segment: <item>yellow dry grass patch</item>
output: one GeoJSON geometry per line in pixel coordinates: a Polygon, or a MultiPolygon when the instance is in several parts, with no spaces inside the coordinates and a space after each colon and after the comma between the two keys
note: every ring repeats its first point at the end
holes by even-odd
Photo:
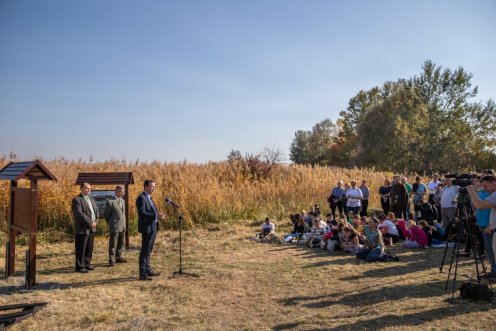
{"type": "MultiPolygon", "coordinates": [[[[0,304],[47,301],[49,306],[15,326],[11,330],[294,330],[355,330],[370,329],[403,330],[408,329],[435,330],[494,330],[494,305],[459,300],[457,291],[454,305],[450,303],[451,292],[444,289],[447,274],[440,274],[438,268],[444,251],[440,249],[408,250],[396,247],[401,259],[398,263],[357,264],[353,256],[342,253],[328,253],[319,249],[309,249],[303,246],[257,243],[248,239],[257,229],[248,225],[225,223],[196,231],[202,240],[197,240],[189,233],[185,234],[183,271],[197,274],[201,277],[173,277],[172,272],[178,270],[178,242],[176,233],[162,231],[157,238],[157,244],[152,255],[152,266],[163,273],[150,282],[138,282],[138,249],[133,249],[125,253],[129,263],[107,268],[106,238],[97,238],[94,259],[97,269],[87,275],[72,272],[74,257],[72,243],[45,244],[39,247],[38,278],[39,285],[29,291],[22,290],[22,276],[0,281],[0,304]]],[[[472,260],[463,259],[460,264],[460,279],[465,279],[475,271],[472,260]]],[[[139,244],[139,237],[133,237],[131,243],[134,248],[139,244]]]]}

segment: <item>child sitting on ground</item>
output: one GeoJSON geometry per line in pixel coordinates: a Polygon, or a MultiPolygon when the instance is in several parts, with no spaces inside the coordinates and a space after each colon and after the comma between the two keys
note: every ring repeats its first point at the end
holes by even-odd
{"type": "Polygon", "coordinates": [[[428,245],[428,239],[427,235],[424,231],[420,226],[416,225],[415,221],[411,220],[407,222],[408,231],[409,229],[409,234],[407,239],[403,245],[408,248],[423,248],[428,245]]]}

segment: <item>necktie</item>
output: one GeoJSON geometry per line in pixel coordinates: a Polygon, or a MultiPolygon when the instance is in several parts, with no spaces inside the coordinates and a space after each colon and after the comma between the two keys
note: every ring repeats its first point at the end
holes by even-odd
{"type": "Polygon", "coordinates": [[[91,218],[94,222],[96,220],[96,216],[91,201],[88,196],[85,196],[85,199],[89,206],[91,213],[91,218]]]}
{"type": "Polygon", "coordinates": [[[151,196],[149,197],[152,208],[155,213],[156,216],[155,221],[156,222],[158,217],[158,213],[154,203],[152,199],[151,200],[151,196]]]}

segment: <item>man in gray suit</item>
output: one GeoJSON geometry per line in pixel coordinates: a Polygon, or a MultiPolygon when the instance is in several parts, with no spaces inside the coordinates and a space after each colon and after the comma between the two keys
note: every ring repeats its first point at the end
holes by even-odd
{"type": "Polygon", "coordinates": [[[96,232],[97,220],[99,218],[98,209],[94,198],[90,196],[91,186],[89,183],[83,183],[80,187],[80,194],[73,199],[71,205],[75,223],[75,248],[76,258],[75,271],[77,272],[86,273],[94,268],[91,264],[93,250],[94,234],[96,232]]]}
{"type": "Polygon", "coordinates": [[[109,241],[109,265],[114,266],[116,262],[119,263],[123,263],[128,262],[123,258],[122,254],[124,247],[124,237],[126,229],[125,218],[125,203],[123,198],[124,194],[124,188],[122,185],[118,185],[115,189],[115,198],[107,201],[105,206],[104,217],[108,224],[110,236],[109,241]]]}

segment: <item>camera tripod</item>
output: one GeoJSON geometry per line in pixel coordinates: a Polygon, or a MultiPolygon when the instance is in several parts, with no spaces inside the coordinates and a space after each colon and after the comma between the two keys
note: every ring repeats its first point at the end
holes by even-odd
{"type": "MultiPolygon", "coordinates": [[[[446,257],[450,248],[453,250],[450,252],[451,258],[449,265],[448,274],[445,287],[445,290],[448,290],[449,282],[452,275],[452,296],[451,301],[453,303],[457,276],[460,252],[460,245],[464,237],[465,239],[465,244],[471,244],[471,250],[475,264],[477,277],[477,283],[480,284],[481,279],[481,275],[485,275],[487,272],[482,256],[479,250],[479,244],[475,236],[473,226],[473,217],[471,217],[471,204],[467,193],[460,193],[455,215],[449,222],[446,228],[450,230],[446,234],[446,245],[442,261],[439,269],[441,273],[445,264],[446,257]],[[456,236],[456,240],[450,241],[453,236],[456,236]]],[[[489,286],[492,290],[490,283],[489,286]]]]}

